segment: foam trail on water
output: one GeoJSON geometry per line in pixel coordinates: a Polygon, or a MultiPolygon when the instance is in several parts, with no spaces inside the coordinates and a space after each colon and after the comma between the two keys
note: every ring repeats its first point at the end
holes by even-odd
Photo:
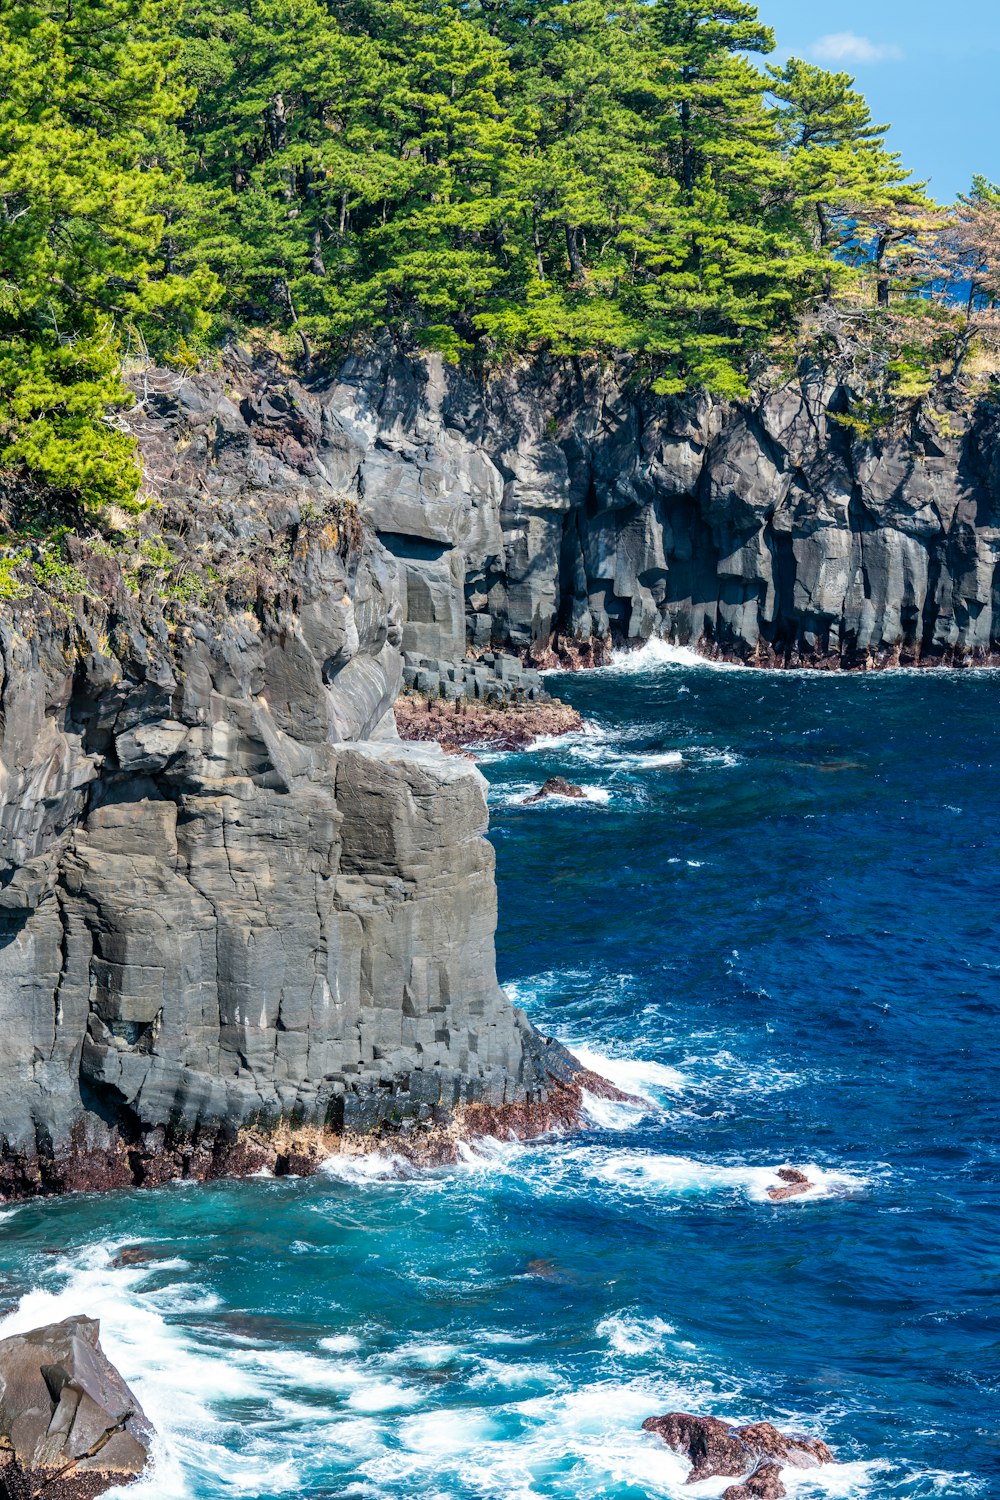
{"type": "Polygon", "coordinates": [[[596,1333],[607,1340],[610,1347],[619,1353],[631,1356],[645,1355],[662,1350],[667,1340],[676,1334],[677,1329],[660,1318],[642,1319],[623,1313],[605,1318],[597,1324],[596,1333]]]}
{"type": "Polygon", "coordinates": [[[594,785],[582,784],[580,788],[584,795],[580,798],[551,793],[536,801],[534,795],[539,790],[538,783],[518,782],[507,786],[503,793],[491,790],[490,801],[495,806],[516,806],[572,808],[603,807],[610,803],[612,794],[610,789],[594,785]]]}
{"type": "MultiPolygon", "coordinates": [[[[613,1186],[643,1194],[656,1191],[682,1195],[724,1190],[741,1192],[752,1201],[770,1204],[769,1189],[784,1186],[777,1167],[707,1162],[681,1156],[634,1150],[607,1154],[593,1163],[594,1175],[613,1186]]],[[[812,1185],[807,1191],[776,1206],[783,1208],[863,1189],[867,1180],[854,1174],[807,1163],[800,1166],[812,1185]]]]}

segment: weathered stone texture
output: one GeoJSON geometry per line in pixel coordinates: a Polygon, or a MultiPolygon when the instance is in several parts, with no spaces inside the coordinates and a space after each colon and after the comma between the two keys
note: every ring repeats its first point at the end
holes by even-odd
{"type": "Polygon", "coordinates": [[[493,942],[496,900],[483,778],[470,762],[398,740],[391,710],[402,679],[401,620],[396,563],[337,500],[337,443],[328,462],[321,443],[332,421],[313,398],[281,388],[236,405],[213,379],[184,383],[164,376],[152,412],[138,424],[160,507],[154,517],[196,558],[232,575],[229,596],[166,607],[151,590],[130,594],[114,561],[78,545],[77,566],[95,581],[92,594],[61,604],[39,592],[6,606],[0,619],[0,1035],[0,1187],[11,1193],[144,1180],[187,1167],[185,1152],[232,1144],[239,1127],[292,1123],[345,1132],[437,1118],[457,1104],[521,1105],[544,1094],[546,1077],[528,1027],[497,986],[493,942]]]}
{"type": "Polygon", "coordinates": [[[336,382],[317,394],[330,429],[338,425],[351,447],[352,490],[406,574],[404,639],[408,653],[453,659],[458,654],[464,582],[465,637],[474,648],[506,647],[544,659],[553,639],[640,641],[652,636],[765,663],[882,664],[898,660],[959,662],[992,659],[1000,649],[1000,514],[996,451],[1000,417],[992,400],[955,388],[938,388],[873,439],[861,442],[841,420],[851,393],[829,370],[807,367],[781,387],[760,393],[739,409],[704,398],[658,399],[631,385],[627,373],[555,361],[517,367],[480,383],[435,361],[405,361],[390,353],[347,363],[336,382]]]}
{"type": "Polygon", "coordinates": [[[113,1486],[130,1483],[142,1473],[149,1458],[153,1430],[140,1405],[99,1345],[99,1322],[87,1317],[76,1317],[0,1340],[0,1493],[8,1500],[32,1500],[41,1495],[57,1500],[90,1500],[113,1486]]]}

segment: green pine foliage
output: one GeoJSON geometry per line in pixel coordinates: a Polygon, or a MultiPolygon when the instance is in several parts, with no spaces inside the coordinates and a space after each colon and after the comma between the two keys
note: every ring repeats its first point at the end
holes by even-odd
{"type": "Polygon", "coordinates": [[[192,366],[229,332],[267,336],[304,362],[333,358],[386,330],[451,359],[495,360],[542,348],[561,355],[626,355],[663,393],[701,387],[739,397],[755,360],[793,332],[805,308],[835,294],[865,269],[884,299],[899,246],[931,206],[890,150],[851,79],[798,61],[766,68],[774,37],[743,0],[384,0],[28,0],[0,10],[0,470],[89,508],[134,504],[140,475],[120,416],[129,403],[128,362],[148,357],[192,366]]]}
{"type": "Polygon", "coordinates": [[[84,508],[133,501],[139,480],[131,441],[115,424],[115,416],[131,399],[122,377],[122,355],[142,346],[166,353],[178,334],[197,338],[211,291],[211,274],[199,266],[171,273],[157,257],[163,228],[157,202],[170,191],[170,168],[158,159],[157,144],[165,123],[185,105],[185,86],[177,73],[179,7],[170,0],[41,0],[4,7],[0,15],[0,464],[8,471],[28,470],[45,490],[72,495],[84,508]]]}

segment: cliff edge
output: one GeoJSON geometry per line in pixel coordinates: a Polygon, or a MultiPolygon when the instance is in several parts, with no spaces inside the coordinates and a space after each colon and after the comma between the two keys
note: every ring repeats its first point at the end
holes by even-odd
{"type": "Polygon", "coordinates": [[[582,1072],[559,1046],[540,1039],[496,984],[496,899],[483,778],[469,761],[398,741],[391,710],[402,679],[402,619],[394,561],[363,522],[339,478],[310,465],[286,428],[304,420],[292,404],[277,415],[226,389],[222,376],[183,382],[165,374],[137,416],[153,507],[111,540],[83,533],[68,540],[70,563],[53,569],[45,549],[25,552],[0,615],[0,1171],[5,1196],[314,1164],[327,1142],[389,1132],[402,1144],[477,1117],[482,1127],[528,1131],[571,1116],[582,1072]]]}

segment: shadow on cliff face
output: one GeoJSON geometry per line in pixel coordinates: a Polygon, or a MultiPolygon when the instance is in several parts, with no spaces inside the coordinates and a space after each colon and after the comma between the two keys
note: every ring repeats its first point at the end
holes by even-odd
{"type": "Polygon", "coordinates": [[[391,1132],[414,1154],[446,1151],[463,1129],[533,1131],[568,1122],[580,1093],[571,1064],[541,1043],[498,987],[494,966],[496,899],[483,778],[468,762],[398,740],[391,710],[401,682],[403,617],[397,568],[347,498],[321,401],[298,388],[266,393],[253,381],[238,405],[213,376],[189,381],[157,377],[137,421],[156,502],[134,537],[73,541],[73,592],[27,587],[0,620],[2,667],[0,850],[3,860],[0,1020],[10,1041],[0,1065],[0,1186],[8,1196],[255,1171],[309,1171],[336,1139],[391,1132]]]}

